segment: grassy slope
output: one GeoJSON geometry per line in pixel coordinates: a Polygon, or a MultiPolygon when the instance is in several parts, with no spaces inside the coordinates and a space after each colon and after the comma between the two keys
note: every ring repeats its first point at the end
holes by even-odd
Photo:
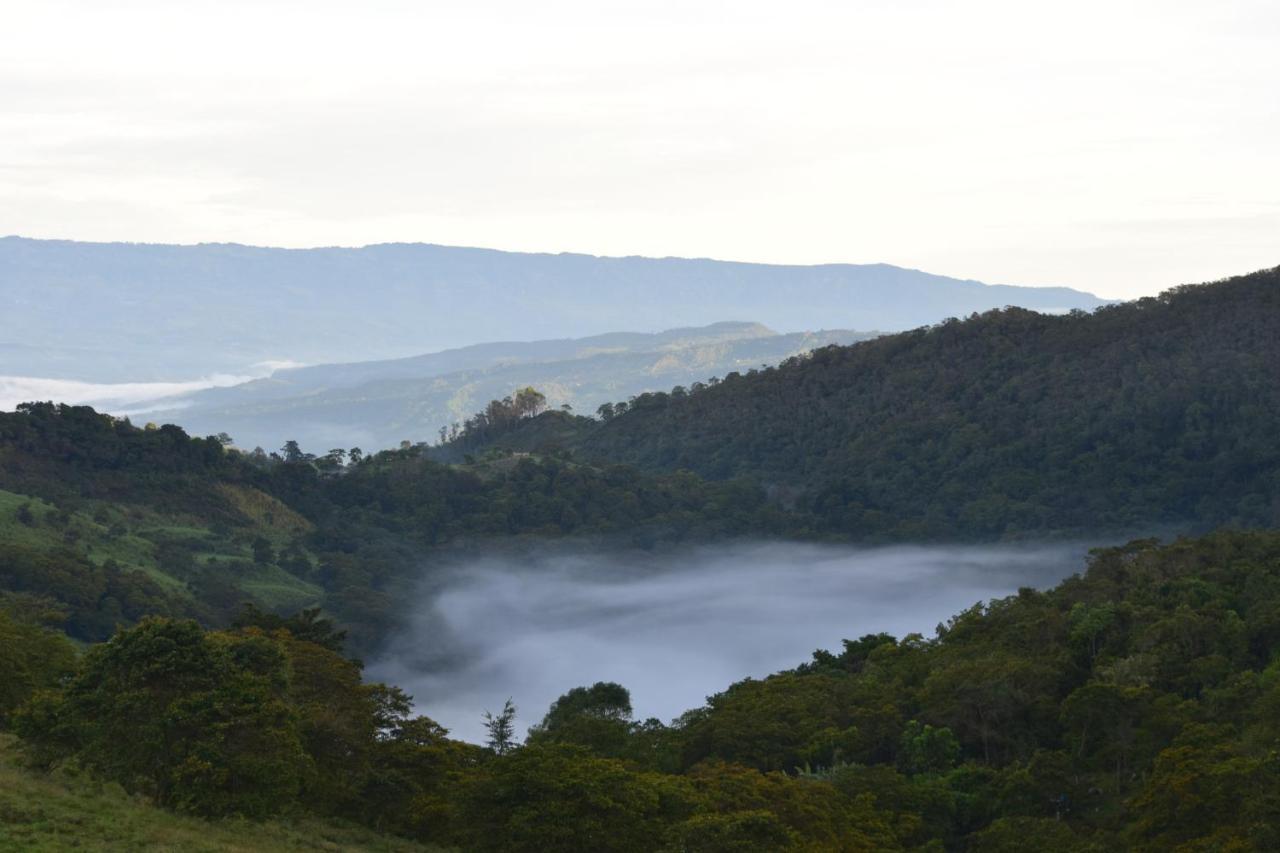
{"type": "Polygon", "coordinates": [[[0,851],[58,851],[77,848],[105,851],[192,851],[196,853],[221,853],[233,851],[425,851],[440,850],[355,827],[335,825],[308,818],[254,823],[235,821],[212,822],[160,810],[114,786],[67,774],[44,774],[25,770],[19,765],[14,737],[0,734],[0,851]]]}
{"type": "MultiPolygon", "coordinates": [[[[222,490],[248,518],[252,526],[234,532],[234,539],[217,535],[199,519],[158,513],[150,508],[114,505],[104,501],[87,501],[82,509],[69,514],[65,523],[52,520],[59,514],[57,506],[35,497],[0,489],[0,541],[40,549],[69,546],[83,553],[98,565],[111,558],[124,568],[142,571],[168,591],[187,598],[190,594],[186,582],[164,571],[155,560],[157,542],[174,538],[203,543],[193,556],[199,564],[213,557],[252,560],[248,539],[261,534],[279,550],[295,536],[310,529],[309,523],[277,500],[250,488],[225,486],[222,490]],[[22,524],[15,517],[20,506],[26,504],[37,521],[31,525],[22,524]],[[111,524],[118,524],[127,531],[121,535],[109,531],[111,524]]],[[[238,585],[268,608],[296,610],[317,604],[323,595],[321,588],[272,565],[258,566],[238,579],[238,585]]]]}

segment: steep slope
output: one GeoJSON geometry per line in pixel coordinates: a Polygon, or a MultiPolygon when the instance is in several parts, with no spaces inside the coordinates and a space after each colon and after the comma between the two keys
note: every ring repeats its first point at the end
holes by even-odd
{"type": "Polygon", "coordinates": [[[624,328],[645,331],[751,317],[781,331],[836,327],[895,330],[1009,304],[1051,309],[1092,308],[1100,299],[1069,289],[992,286],[883,265],[776,266],[687,259],[605,258],[581,255],[524,254],[418,244],[292,250],[204,244],[195,246],[84,243],[0,238],[0,279],[4,284],[0,339],[6,358],[4,373],[103,381],[191,378],[212,372],[243,374],[249,365],[266,360],[291,360],[309,363],[392,358],[490,340],[551,339],[624,328]]]}
{"type": "MultiPolygon", "coordinates": [[[[624,461],[655,469],[688,469],[713,478],[752,475],[795,497],[826,528],[857,536],[980,536],[1151,525],[1276,524],[1280,517],[1280,269],[1206,285],[1177,288],[1159,297],[1062,317],[1010,309],[844,347],[830,347],[772,369],[734,376],[684,395],[644,394],[606,423],[558,420],[554,440],[585,458],[624,461]]],[[[499,443],[532,450],[546,425],[527,424],[499,443]]]]}

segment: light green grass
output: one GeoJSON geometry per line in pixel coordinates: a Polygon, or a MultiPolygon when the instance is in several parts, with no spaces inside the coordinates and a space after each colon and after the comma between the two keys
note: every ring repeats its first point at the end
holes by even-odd
{"type": "Polygon", "coordinates": [[[135,532],[147,538],[160,539],[173,539],[186,538],[207,539],[210,535],[209,529],[189,524],[184,524],[177,520],[164,519],[163,517],[148,517],[146,526],[139,526],[135,532]]]}
{"type": "Polygon", "coordinates": [[[382,835],[358,827],[327,823],[309,817],[256,823],[239,820],[213,822],[168,812],[123,792],[118,786],[101,784],[79,775],[45,774],[24,769],[17,762],[16,739],[0,733],[0,851],[151,851],[191,851],[195,853],[231,853],[235,851],[385,851],[389,853],[425,853],[442,849],[382,835]]]}
{"type": "Polygon", "coordinates": [[[0,541],[33,548],[46,548],[58,543],[60,535],[41,522],[44,516],[55,511],[53,506],[37,498],[0,489],[0,541]],[[37,523],[27,526],[18,520],[16,515],[22,504],[29,504],[37,523]]]}
{"type": "MultiPolygon", "coordinates": [[[[56,512],[56,508],[43,500],[22,494],[0,490],[0,542],[39,549],[69,547],[81,552],[98,565],[112,559],[124,568],[142,571],[167,590],[180,595],[187,595],[186,585],[161,570],[154,560],[155,543],[133,533],[117,536],[110,535],[108,525],[97,523],[89,510],[71,513],[64,524],[54,525],[49,520],[56,512]],[[17,510],[24,504],[28,504],[35,520],[30,526],[17,520],[17,510]],[[73,533],[75,538],[67,539],[67,532],[73,533]]],[[[107,506],[112,516],[119,517],[121,513],[110,510],[110,505],[95,503],[91,507],[107,506]]]]}
{"type": "Polygon", "coordinates": [[[320,587],[301,580],[276,566],[256,566],[254,573],[241,579],[237,585],[243,590],[256,598],[269,608],[275,610],[298,610],[318,604],[323,596],[323,591],[320,587]]]}
{"type": "MultiPolygon", "coordinates": [[[[263,534],[278,550],[292,541],[292,531],[302,523],[285,518],[285,527],[238,528],[231,536],[217,534],[186,516],[170,516],[140,507],[124,507],[105,502],[93,502],[55,526],[51,521],[58,509],[35,497],[0,490],[0,542],[41,549],[72,547],[99,565],[112,559],[124,569],[143,572],[170,594],[190,598],[189,584],[163,570],[156,561],[157,543],[167,540],[193,540],[197,543],[194,557],[199,564],[207,564],[210,559],[240,558],[251,562],[250,536],[263,534]],[[28,504],[36,521],[29,525],[18,522],[16,515],[21,505],[28,504]],[[127,532],[111,534],[112,524],[123,524],[127,532]]],[[[323,589],[274,566],[258,566],[249,574],[239,579],[237,585],[272,610],[296,610],[316,605],[323,599],[323,589]]],[[[265,502],[266,510],[282,515],[287,511],[265,502]]]]}

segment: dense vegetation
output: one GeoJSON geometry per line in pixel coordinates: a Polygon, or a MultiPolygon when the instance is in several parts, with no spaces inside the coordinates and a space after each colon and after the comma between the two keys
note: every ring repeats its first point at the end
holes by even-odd
{"type": "Polygon", "coordinates": [[[809,519],[814,530],[861,539],[984,539],[1027,534],[1209,528],[1219,525],[1274,526],[1280,523],[1280,358],[1280,275],[1280,268],[1212,284],[1177,288],[1158,297],[1055,317],[1011,308],[857,344],[824,348],[780,366],[602,408],[600,421],[549,413],[500,436],[495,444],[519,450],[571,449],[579,459],[632,463],[648,470],[689,470],[711,479],[754,476],[809,519]]]}
{"type": "Polygon", "coordinates": [[[181,851],[185,853],[300,853],[320,850],[329,853],[437,853],[440,848],[381,833],[361,826],[297,815],[263,821],[233,820],[211,822],[198,816],[162,809],[112,783],[105,783],[69,763],[59,766],[54,773],[33,772],[23,767],[20,744],[13,736],[0,734],[0,850],[27,853],[60,853],[69,849],[89,849],[113,853],[135,853],[140,850],[181,851]]]}
{"type": "MultiPolygon", "coordinates": [[[[1030,590],[956,615],[934,637],[869,635],[771,678],[739,682],[671,724],[633,721],[627,690],[607,682],[577,689],[557,700],[523,745],[510,738],[509,714],[497,715],[488,748],[457,743],[428,718],[410,716],[407,697],[395,688],[361,683],[358,666],[342,656],[333,626],[312,614],[295,620],[247,619],[234,630],[207,632],[190,621],[150,618],[88,651],[67,681],[31,678],[11,719],[26,744],[27,761],[41,767],[79,767],[167,808],[208,816],[312,815],[361,821],[385,831],[468,850],[956,850],[1022,850],[1030,837],[1045,851],[1276,849],[1280,835],[1280,533],[1222,534],[1161,546],[1141,541],[1095,554],[1087,572],[1044,594],[1030,590]]],[[[30,629],[7,648],[49,643],[49,637],[30,629]]]]}
{"type": "Polygon", "coordinates": [[[687,473],[648,475],[626,466],[585,467],[562,459],[505,455],[462,465],[431,462],[418,445],[367,456],[355,449],[314,457],[290,442],[277,454],[247,454],[228,449],[218,438],[192,438],[176,427],[140,428],[81,407],[30,404],[0,416],[0,599],[22,595],[43,605],[72,637],[90,642],[108,638],[116,626],[148,614],[193,617],[210,626],[228,625],[246,600],[268,611],[288,612],[318,605],[348,626],[353,650],[366,654],[394,624],[397,600],[432,566],[431,549],[471,539],[533,535],[596,535],[643,546],[686,537],[780,530],[789,522],[758,488],[743,482],[709,483],[687,473]]]}
{"type": "Polygon", "coordinates": [[[1087,572],[1044,594],[1031,590],[957,614],[934,637],[866,635],[773,677],[736,683],[671,723],[634,719],[626,687],[604,682],[566,692],[520,742],[512,704],[490,716],[487,747],[456,742],[394,686],[363,682],[360,661],[395,624],[398,600],[452,550],[528,537],[573,535],[646,548],[717,536],[776,534],[866,539],[975,538],[1151,525],[1276,527],[1280,520],[1279,270],[1082,315],[1048,317],[1011,309],[795,360],[778,368],[601,408],[599,421],[550,411],[532,388],[492,404],[441,450],[414,444],[368,456],[355,447],[312,456],[290,440],[278,453],[235,451],[226,437],[193,438],[174,426],[140,428],[82,407],[29,404],[0,418],[0,728],[6,729],[0,775],[20,792],[0,794],[0,843],[57,846],[45,819],[82,796],[105,834],[125,845],[177,813],[263,822],[286,848],[291,824],[377,847],[363,831],[463,850],[611,851],[888,850],[1042,850],[1047,851],[1280,849],[1280,532],[1224,532],[1162,546],[1149,539],[1094,554],[1087,572]],[[110,789],[61,786],[83,774],[110,789]],[[33,806],[24,791],[46,791],[50,805],[33,806]]]}
{"type": "Polygon", "coordinates": [[[311,456],[291,441],[276,454],[236,452],[224,438],[192,438],[174,426],[139,428],[85,408],[34,404],[0,416],[0,526],[8,545],[0,554],[0,595],[33,595],[63,614],[62,626],[78,640],[97,641],[147,613],[194,618],[209,626],[227,626],[245,601],[280,614],[318,605],[349,628],[353,652],[366,655],[395,624],[397,603],[437,560],[439,549],[518,536],[598,536],[648,548],[689,538],[751,533],[859,540],[989,539],[1039,534],[1276,525],[1280,518],[1280,395],[1280,273],[1271,271],[1085,314],[1053,317],[1013,309],[845,347],[831,347],[771,369],[602,408],[599,420],[540,410],[544,399],[531,388],[492,403],[441,449],[418,444],[367,456],[356,447],[311,456]]]}

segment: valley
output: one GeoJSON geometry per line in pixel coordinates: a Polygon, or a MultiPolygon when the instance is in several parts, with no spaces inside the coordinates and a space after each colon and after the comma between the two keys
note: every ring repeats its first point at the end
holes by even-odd
{"type": "Polygon", "coordinates": [[[1070,3],[527,3],[43,1],[6,7],[0,34],[0,853],[361,851],[393,853],[1222,853],[1280,852],[1280,137],[1280,4],[1250,0],[1070,3]]]}
{"type": "MultiPolygon", "coordinates": [[[[1088,313],[1051,316],[1013,308],[842,344],[730,324],[610,341],[564,341],[453,352],[402,362],[308,368],[245,386],[196,392],[233,410],[249,395],[276,404],[368,386],[373,376],[438,369],[437,380],[486,374],[495,384],[578,368],[589,378],[671,357],[703,367],[702,351],[753,361],[770,352],[781,361],[602,404],[593,417],[557,407],[531,386],[485,404],[438,440],[317,454],[293,437],[273,452],[69,405],[30,402],[0,416],[0,630],[9,639],[0,722],[20,736],[28,769],[14,769],[20,790],[49,785],[37,774],[75,762],[166,809],[211,817],[299,814],[359,823],[450,850],[531,849],[559,829],[526,825],[505,804],[557,815],[575,850],[602,818],[613,829],[600,849],[714,849],[717,837],[754,849],[995,849],[1033,830],[1061,850],[1154,849],[1216,829],[1256,841],[1273,763],[1253,746],[1268,741],[1276,554],[1277,450],[1261,424],[1277,417],[1274,269],[1088,313]],[[1222,794],[1180,824],[1168,817],[1179,760],[1223,780],[1222,794]],[[173,748],[118,750],[138,730],[173,748]],[[581,786],[622,796],[600,811],[581,786]],[[1221,816],[1226,801],[1244,803],[1237,822],[1221,816]],[[130,660],[168,673],[155,682],[130,660]]],[[[94,799],[114,833],[168,819],[94,799]]],[[[41,837],[25,816],[14,831],[41,837]]]]}

